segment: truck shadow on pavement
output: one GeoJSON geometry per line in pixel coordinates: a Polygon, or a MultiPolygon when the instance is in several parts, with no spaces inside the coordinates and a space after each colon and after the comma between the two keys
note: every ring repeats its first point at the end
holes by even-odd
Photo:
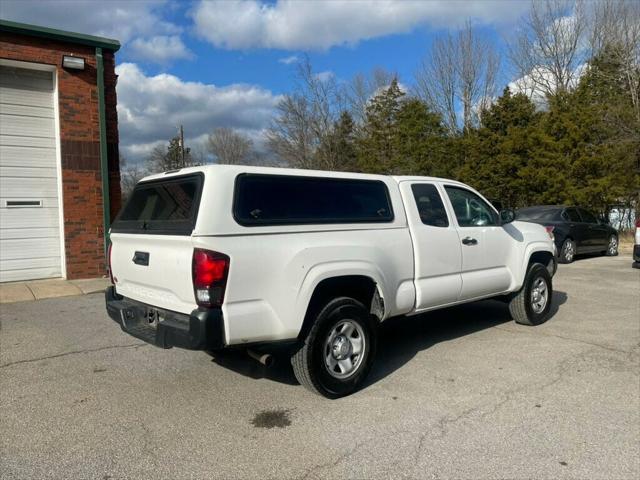
{"type": "MultiPolygon", "coordinates": [[[[513,322],[506,303],[494,300],[486,300],[407,317],[397,317],[386,320],[382,325],[379,334],[378,349],[373,367],[362,388],[367,388],[388,376],[409,362],[419,352],[427,349],[436,344],[473,334],[489,328],[513,322]]],[[[273,352],[276,359],[274,366],[266,367],[251,358],[242,350],[230,350],[219,352],[210,352],[213,362],[225,368],[254,379],[265,379],[289,385],[297,385],[289,360],[288,351],[273,352]]],[[[548,321],[552,321],[559,308],[567,301],[567,293],[560,291],[554,291],[551,315],[548,321]]]]}
{"type": "MultiPolygon", "coordinates": [[[[427,349],[439,343],[452,340],[476,333],[486,329],[513,322],[507,304],[497,300],[485,300],[408,317],[400,317],[389,319],[383,323],[380,332],[376,361],[363,389],[381,380],[406,364],[419,352],[427,349]]],[[[554,291],[550,315],[548,321],[552,321],[562,304],[566,303],[568,297],[565,292],[554,291]]]]}

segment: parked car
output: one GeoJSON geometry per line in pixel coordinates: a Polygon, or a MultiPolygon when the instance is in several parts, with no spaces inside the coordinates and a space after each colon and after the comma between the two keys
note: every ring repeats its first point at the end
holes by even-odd
{"type": "Polygon", "coordinates": [[[553,234],[555,243],[558,253],[558,262],[563,263],[571,263],[577,254],[600,253],[610,256],[618,255],[618,232],[605,221],[599,220],[591,213],[583,208],[572,206],[533,206],[516,210],[516,219],[539,224],[544,226],[548,232],[553,234]]]}
{"type": "Polygon", "coordinates": [[[640,268],[640,218],[636,218],[635,227],[635,238],[633,252],[633,259],[634,261],[632,265],[635,268],[640,268]]]}
{"type": "Polygon", "coordinates": [[[552,301],[552,277],[556,269],[552,239],[541,225],[515,221],[512,209],[498,213],[476,190],[456,181],[425,177],[404,177],[237,166],[216,165],[190,168],[147,177],[140,182],[112,226],[109,260],[113,285],[106,293],[106,310],[125,332],[160,347],[211,350],[242,347],[265,363],[276,346],[289,345],[294,373],[303,386],[330,399],[348,394],[359,387],[370,370],[375,354],[378,325],[390,317],[413,314],[490,297],[508,298],[512,316],[518,324],[537,325],[548,319],[552,301]]]}

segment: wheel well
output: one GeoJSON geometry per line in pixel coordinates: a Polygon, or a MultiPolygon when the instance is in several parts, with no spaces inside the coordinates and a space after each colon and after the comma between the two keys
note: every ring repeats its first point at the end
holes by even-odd
{"type": "Polygon", "coordinates": [[[556,244],[558,246],[559,251],[563,246],[565,241],[569,240],[571,241],[575,241],[573,237],[571,235],[567,234],[558,245],[557,241],[556,244]]]}
{"type": "Polygon", "coordinates": [[[539,251],[534,253],[530,256],[527,268],[527,272],[532,263],[539,263],[545,266],[552,277],[554,273],[554,258],[552,252],[543,251],[539,251]]]}
{"type": "Polygon", "coordinates": [[[299,338],[304,338],[308,332],[314,320],[315,315],[330,299],[338,297],[350,297],[362,303],[366,309],[371,310],[378,318],[382,317],[384,308],[382,300],[377,294],[376,282],[369,277],[358,275],[351,275],[328,278],[322,281],[317,285],[310,299],[300,333],[299,338]],[[372,305],[374,298],[379,300],[372,305]]]}

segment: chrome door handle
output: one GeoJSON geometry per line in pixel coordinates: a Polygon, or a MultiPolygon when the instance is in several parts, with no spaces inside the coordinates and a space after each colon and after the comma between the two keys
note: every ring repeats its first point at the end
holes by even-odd
{"type": "Polygon", "coordinates": [[[469,237],[465,237],[462,241],[463,244],[466,245],[474,245],[478,244],[478,242],[475,238],[469,237]]]}

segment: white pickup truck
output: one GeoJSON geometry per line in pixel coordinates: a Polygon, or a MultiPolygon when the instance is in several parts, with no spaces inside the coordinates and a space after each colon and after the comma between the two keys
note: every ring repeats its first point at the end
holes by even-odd
{"type": "Polygon", "coordinates": [[[513,210],[498,211],[476,191],[457,181],[426,177],[403,177],[258,167],[212,165],[167,172],[145,178],[137,186],[111,227],[109,257],[112,285],[105,294],[108,314],[125,332],[162,348],[178,347],[199,350],[243,348],[264,358],[281,343],[289,345],[294,373],[302,385],[331,399],[349,394],[360,386],[374,362],[378,325],[392,316],[409,315],[496,296],[509,301],[510,312],[517,323],[536,325],[548,319],[552,300],[552,277],[557,267],[553,240],[545,228],[537,224],[514,221],[513,210]]]}

